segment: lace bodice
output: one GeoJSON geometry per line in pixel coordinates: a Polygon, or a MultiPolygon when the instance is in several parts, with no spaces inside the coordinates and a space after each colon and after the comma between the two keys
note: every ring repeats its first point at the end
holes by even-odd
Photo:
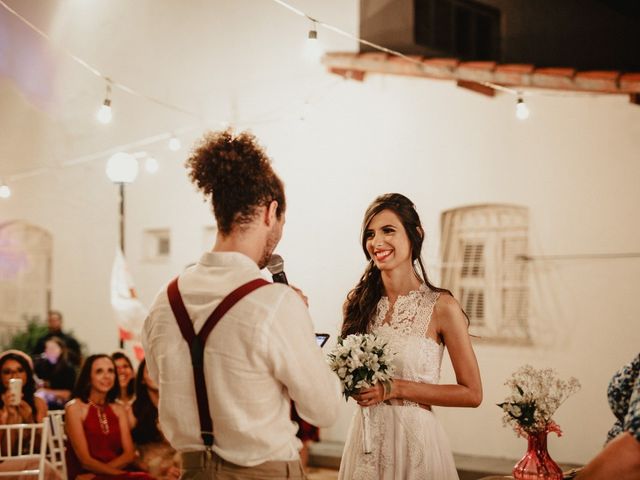
{"type": "Polygon", "coordinates": [[[435,304],[439,296],[438,292],[432,291],[423,284],[419,289],[397,298],[389,319],[385,323],[390,307],[389,297],[382,297],[378,302],[376,316],[370,331],[388,340],[390,347],[395,354],[396,377],[407,380],[435,384],[439,382],[441,361],[444,349],[443,345],[426,336],[435,304]]]}

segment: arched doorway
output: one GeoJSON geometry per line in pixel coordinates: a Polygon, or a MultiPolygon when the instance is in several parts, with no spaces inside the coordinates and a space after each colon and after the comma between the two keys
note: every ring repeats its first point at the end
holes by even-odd
{"type": "Polygon", "coordinates": [[[0,337],[0,344],[15,332],[23,329],[28,321],[35,318],[43,322],[50,307],[51,287],[52,237],[47,230],[20,220],[0,224],[0,337]]]}

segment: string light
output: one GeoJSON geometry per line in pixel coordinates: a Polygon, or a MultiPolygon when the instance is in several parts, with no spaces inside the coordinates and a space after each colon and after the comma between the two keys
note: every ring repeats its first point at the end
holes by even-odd
{"type": "Polygon", "coordinates": [[[173,134],[169,141],[168,146],[171,151],[176,151],[180,150],[181,146],[181,143],[179,139],[174,135],[173,134]]]}
{"type": "Polygon", "coordinates": [[[150,156],[146,158],[145,163],[145,169],[148,173],[153,174],[155,174],[159,169],[159,164],[157,160],[153,157],[150,156]]]}
{"type": "Polygon", "coordinates": [[[97,118],[99,122],[103,124],[107,124],[111,122],[112,118],[112,112],[110,94],[111,96],[111,88],[110,83],[111,82],[107,81],[105,98],[100,108],[97,113],[97,118]]]}
{"type": "Polygon", "coordinates": [[[11,190],[10,188],[6,183],[2,183],[2,185],[0,185],[0,198],[5,199],[9,198],[11,195],[11,190]]]}
{"type": "Polygon", "coordinates": [[[525,120],[529,118],[530,114],[530,111],[524,100],[522,96],[519,96],[517,100],[516,106],[516,110],[515,114],[517,119],[521,120],[525,120]]]}
{"type": "Polygon", "coordinates": [[[317,24],[316,20],[312,20],[312,25],[308,33],[307,39],[305,45],[304,52],[304,56],[307,61],[315,63],[318,63],[324,53],[324,49],[318,39],[317,24]]]}
{"type": "MultiPolygon", "coordinates": [[[[58,45],[44,32],[9,6],[4,0],[0,0],[0,7],[7,11],[48,42],[92,74],[107,81],[107,93],[104,104],[100,107],[111,107],[111,102],[109,96],[111,92],[111,86],[131,95],[140,97],[169,109],[186,114],[201,120],[201,115],[192,112],[154,97],[144,94],[110,78],[90,64],[65,48],[58,45]]],[[[333,32],[379,51],[401,58],[422,68],[422,61],[396,51],[361,38],[332,25],[311,17],[304,12],[290,5],[285,0],[271,0],[299,16],[307,18],[312,24],[306,43],[319,46],[317,25],[333,32]]],[[[106,154],[110,154],[121,148],[129,148],[153,143],[166,140],[168,134],[162,133],[126,145],[117,147],[76,158],[63,162],[62,167],[69,167],[95,160],[103,159],[106,154]]],[[[521,98],[522,93],[507,87],[489,82],[480,83],[499,91],[519,97],[516,107],[516,114],[519,119],[521,114],[527,119],[530,113],[528,107],[521,98]]],[[[598,97],[606,94],[579,92],[527,92],[527,96],[570,97],[598,97]]],[[[33,176],[50,173],[50,168],[39,168],[16,174],[9,177],[12,181],[33,176]]],[[[273,118],[248,120],[241,123],[248,124],[258,124],[282,121],[283,117],[273,118]]],[[[173,133],[169,141],[169,148],[174,151],[181,149],[181,142],[173,133]]],[[[303,119],[307,116],[308,100],[303,107],[303,113],[297,117],[303,119]]],[[[6,184],[1,184],[0,193],[12,192],[6,184]]],[[[221,127],[226,128],[226,122],[221,122],[221,127]]],[[[260,117],[270,116],[266,114],[260,117]]]]}
{"type": "Polygon", "coordinates": [[[106,167],[106,173],[109,179],[114,183],[131,183],[137,178],[139,165],[138,162],[134,156],[128,153],[122,152],[117,152],[108,159],[106,167]]]}
{"type": "Polygon", "coordinates": [[[171,110],[185,114],[200,120],[200,115],[177,106],[162,100],[143,93],[117,81],[109,79],[95,67],[88,62],[77,56],[67,49],[58,45],[51,37],[16,11],[9,6],[4,0],[0,0],[0,6],[20,20],[24,24],[44,39],[50,44],[59,50],[92,74],[100,78],[107,79],[110,84],[128,94],[142,98],[171,110]]]}

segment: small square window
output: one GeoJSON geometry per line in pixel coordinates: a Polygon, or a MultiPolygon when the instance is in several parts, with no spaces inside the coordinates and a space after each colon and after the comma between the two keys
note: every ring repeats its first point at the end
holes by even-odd
{"type": "Polygon", "coordinates": [[[145,260],[155,261],[158,260],[167,260],[171,254],[170,229],[149,229],[144,231],[144,256],[145,260]]]}

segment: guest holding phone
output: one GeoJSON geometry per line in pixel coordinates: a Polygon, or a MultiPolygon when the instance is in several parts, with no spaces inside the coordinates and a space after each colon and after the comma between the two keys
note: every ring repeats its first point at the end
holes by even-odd
{"type": "Polygon", "coordinates": [[[36,386],[33,375],[32,359],[26,354],[18,350],[8,350],[0,354],[0,370],[1,374],[0,393],[0,424],[36,423],[40,423],[47,414],[47,406],[44,400],[35,396],[36,386]]]}
{"type": "MultiPolygon", "coordinates": [[[[34,378],[31,358],[23,352],[16,350],[8,350],[0,354],[0,371],[1,375],[0,390],[0,425],[41,423],[48,412],[45,401],[33,395],[36,389],[34,378]]],[[[15,450],[19,439],[16,431],[16,435],[9,440],[4,434],[0,439],[0,451],[6,452],[9,445],[15,450]]],[[[29,432],[24,432],[23,445],[27,440],[29,432]]],[[[4,464],[0,464],[1,471],[4,464]]]]}

